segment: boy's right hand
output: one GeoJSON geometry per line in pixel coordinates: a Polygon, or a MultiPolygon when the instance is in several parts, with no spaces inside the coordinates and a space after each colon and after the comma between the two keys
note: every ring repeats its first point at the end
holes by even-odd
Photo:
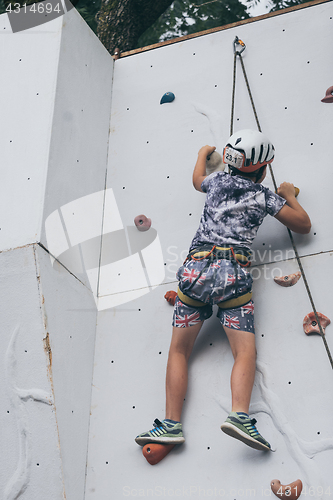
{"type": "Polygon", "coordinates": [[[212,154],[215,150],[216,148],[215,146],[211,146],[207,145],[205,146],[204,146],[199,150],[198,155],[202,155],[206,158],[212,154]]]}

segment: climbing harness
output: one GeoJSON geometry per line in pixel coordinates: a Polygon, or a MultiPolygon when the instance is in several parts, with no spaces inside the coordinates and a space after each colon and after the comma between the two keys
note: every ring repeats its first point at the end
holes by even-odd
{"type": "MultiPolygon", "coordinates": [[[[244,305],[250,301],[252,297],[252,291],[247,293],[238,295],[238,276],[237,263],[242,267],[246,267],[250,266],[251,251],[244,247],[220,247],[213,245],[205,245],[201,247],[190,251],[183,264],[191,260],[197,261],[206,260],[205,265],[196,278],[191,284],[187,291],[190,291],[202,275],[212,262],[221,259],[225,259],[229,260],[233,263],[235,272],[235,296],[231,299],[217,303],[218,307],[225,309],[229,309],[239,307],[244,305]]],[[[202,307],[208,304],[207,303],[193,299],[186,295],[178,288],[177,295],[182,302],[193,307],[202,307]]]]}
{"type": "MultiPolygon", "coordinates": [[[[242,55],[246,47],[245,43],[236,36],[233,43],[234,49],[233,81],[231,114],[230,135],[234,134],[233,133],[234,110],[235,98],[236,74],[237,56],[240,60],[242,69],[252,107],[259,132],[262,132],[257,113],[251,91],[245,68],[242,55]],[[238,46],[242,46],[240,50],[236,50],[238,46]]],[[[309,298],[319,330],[322,339],[332,368],[333,370],[333,359],[328,345],[326,340],[325,333],[322,327],[314,302],[306,276],[294,240],[291,230],[287,228],[289,236],[295,255],[305,286],[309,298]]],[[[268,164],[275,191],[277,193],[278,188],[271,164],[268,164]]]]}

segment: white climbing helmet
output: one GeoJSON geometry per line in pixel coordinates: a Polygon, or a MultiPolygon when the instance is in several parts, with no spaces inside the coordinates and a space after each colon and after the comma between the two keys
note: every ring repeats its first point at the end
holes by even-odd
{"type": "Polygon", "coordinates": [[[249,173],[259,169],[260,168],[273,161],[275,150],[273,145],[262,132],[247,129],[236,132],[230,137],[226,146],[223,151],[223,162],[245,173],[249,173]]]}

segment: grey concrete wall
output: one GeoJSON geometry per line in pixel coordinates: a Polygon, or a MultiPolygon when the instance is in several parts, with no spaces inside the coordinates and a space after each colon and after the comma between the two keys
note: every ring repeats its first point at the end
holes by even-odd
{"type": "Polygon", "coordinates": [[[0,477],[0,496],[6,500],[23,499],[84,499],[97,310],[96,305],[97,290],[92,290],[85,267],[76,265],[77,245],[90,237],[89,228],[96,224],[98,237],[92,249],[93,258],[98,260],[100,253],[111,102],[113,60],[74,8],[65,15],[45,24],[20,32],[12,33],[7,14],[0,16],[0,40],[3,71],[1,100],[3,118],[1,122],[3,140],[1,170],[2,174],[1,191],[2,220],[0,228],[2,357],[0,381],[1,399],[1,444],[3,455],[0,477]],[[100,191],[98,202],[81,214],[76,200],[92,195],[100,191]],[[67,250],[67,260],[60,255],[67,250]]]}

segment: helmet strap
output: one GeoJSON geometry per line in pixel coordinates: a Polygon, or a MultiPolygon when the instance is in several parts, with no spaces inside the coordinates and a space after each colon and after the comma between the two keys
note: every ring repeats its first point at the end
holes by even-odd
{"type": "Polygon", "coordinates": [[[267,165],[265,163],[265,165],[259,168],[260,169],[255,172],[256,173],[256,177],[255,182],[257,183],[259,181],[263,174],[264,170],[265,169],[267,165]]]}
{"type": "Polygon", "coordinates": [[[246,173],[240,171],[236,168],[230,165],[228,165],[229,169],[229,174],[233,176],[235,175],[239,175],[246,178],[255,178],[255,184],[259,181],[263,174],[265,167],[266,169],[267,164],[264,165],[254,172],[246,173]]]}

